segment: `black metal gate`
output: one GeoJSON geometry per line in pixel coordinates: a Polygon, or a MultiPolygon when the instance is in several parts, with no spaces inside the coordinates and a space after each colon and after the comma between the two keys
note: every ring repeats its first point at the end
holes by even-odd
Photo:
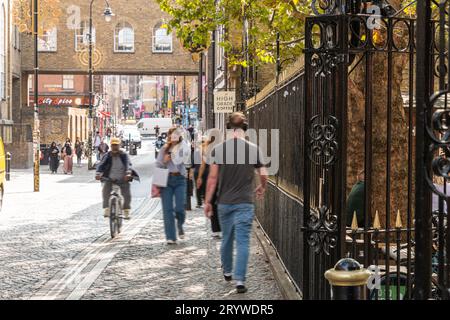
{"type": "Polygon", "coordinates": [[[317,15],[307,19],[305,29],[305,90],[304,221],[303,229],[305,233],[303,291],[306,299],[328,299],[331,291],[322,274],[342,257],[352,257],[374,272],[373,283],[369,283],[367,290],[369,299],[405,299],[448,298],[449,278],[448,262],[450,243],[446,217],[450,171],[450,110],[447,112],[448,70],[450,46],[449,32],[450,22],[448,17],[449,1],[420,1],[417,8],[418,21],[384,8],[375,14],[368,14],[368,7],[361,6],[361,1],[325,1],[317,15]],[[437,6],[432,17],[431,3],[437,6]],[[432,193],[436,194],[433,205],[432,193]]]}
{"type": "Polygon", "coordinates": [[[415,286],[415,299],[439,298],[450,299],[449,261],[450,251],[450,235],[448,229],[447,209],[449,204],[450,154],[450,111],[448,103],[450,73],[448,68],[450,47],[449,35],[450,20],[449,15],[450,1],[436,1],[424,0],[418,2],[417,9],[418,14],[417,25],[417,145],[416,207],[416,215],[415,219],[416,231],[415,237],[417,252],[415,264],[417,270],[421,270],[421,277],[416,277],[415,286]]]}
{"type": "Polygon", "coordinates": [[[345,136],[347,85],[347,77],[348,63],[345,15],[337,16],[320,16],[307,19],[305,30],[305,121],[305,131],[304,135],[306,151],[304,157],[304,230],[306,237],[304,252],[304,277],[303,294],[306,299],[325,299],[330,295],[327,284],[323,277],[324,272],[334,264],[343,254],[343,246],[341,234],[345,232],[345,226],[340,218],[345,206],[345,161],[346,157],[345,136]]]}

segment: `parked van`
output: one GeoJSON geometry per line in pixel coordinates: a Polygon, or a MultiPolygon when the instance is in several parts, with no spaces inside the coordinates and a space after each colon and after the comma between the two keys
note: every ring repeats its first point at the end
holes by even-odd
{"type": "Polygon", "coordinates": [[[141,136],[147,136],[156,135],[155,132],[155,128],[158,124],[160,131],[159,129],[160,134],[167,133],[170,128],[173,127],[172,119],[170,118],[143,118],[138,122],[137,127],[141,134],[141,136]]]}
{"type": "Polygon", "coordinates": [[[6,159],[5,150],[2,138],[0,138],[0,212],[2,207],[3,201],[3,197],[5,188],[6,174],[6,159]]]}

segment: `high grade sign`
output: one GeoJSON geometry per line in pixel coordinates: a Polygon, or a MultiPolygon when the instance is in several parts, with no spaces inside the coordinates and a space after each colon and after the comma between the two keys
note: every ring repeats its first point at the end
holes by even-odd
{"type": "Polygon", "coordinates": [[[234,91],[219,91],[214,93],[214,112],[217,113],[230,113],[234,112],[234,108],[236,101],[236,95],[234,91]]]}
{"type": "MultiPolygon", "coordinates": [[[[38,98],[38,106],[45,106],[68,107],[81,107],[89,105],[89,100],[87,97],[77,96],[65,96],[61,97],[57,96],[47,97],[42,97],[42,96],[38,98]]],[[[30,96],[30,104],[31,106],[34,102],[34,97],[30,96]]]]}

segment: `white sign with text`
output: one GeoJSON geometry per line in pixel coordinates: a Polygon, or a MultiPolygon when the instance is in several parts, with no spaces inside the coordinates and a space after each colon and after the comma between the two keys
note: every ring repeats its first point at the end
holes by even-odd
{"type": "Polygon", "coordinates": [[[234,108],[236,101],[236,95],[234,91],[219,91],[214,94],[214,113],[230,113],[234,112],[234,108]]]}

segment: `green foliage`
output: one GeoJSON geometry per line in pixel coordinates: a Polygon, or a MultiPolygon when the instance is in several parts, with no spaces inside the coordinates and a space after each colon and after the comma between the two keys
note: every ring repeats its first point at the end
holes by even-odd
{"type": "Polygon", "coordinates": [[[157,0],[162,10],[168,13],[172,17],[166,23],[169,30],[174,31],[186,49],[192,52],[208,48],[211,44],[211,33],[221,27],[225,30],[223,39],[218,39],[219,43],[224,49],[227,55],[229,64],[247,67],[249,63],[257,64],[276,63],[276,41],[277,33],[280,33],[280,51],[282,61],[290,61],[299,56],[303,48],[304,20],[310,13],[310,6],[311,0],[157,0]],[[247,44],[246,49],[242,44],[246,40],[247,44]]]}

